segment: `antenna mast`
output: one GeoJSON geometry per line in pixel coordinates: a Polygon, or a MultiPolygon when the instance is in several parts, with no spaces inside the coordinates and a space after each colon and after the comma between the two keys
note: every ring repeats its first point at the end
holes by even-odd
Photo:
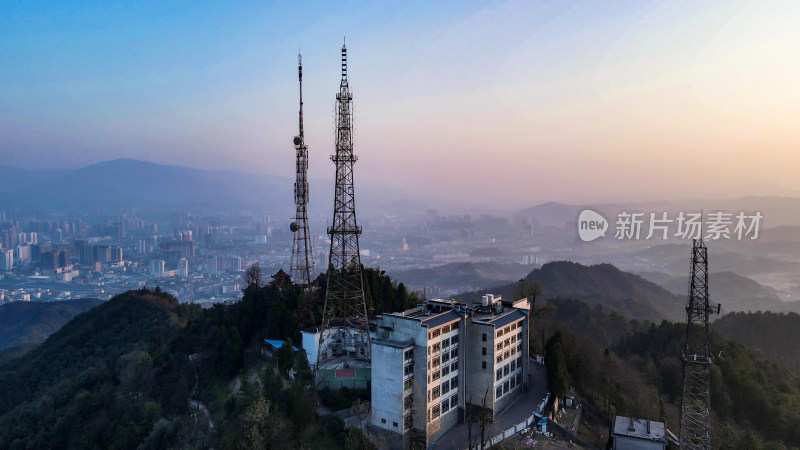
{"type": "Polygon", "coordinates": [[[299,93],[299,133],[293,140],[296,152],[296,181],[294,186],[296,211],[295,221],[291,223],[290,229],[294,234],[290,269],[293,280],[305,290],[311,291],[311,276],[313,269],[312,249],[307,214],[307,205],[309,197],[307,176],[308,162],[308,149],[304,142],[303,116],[302,79],[302,58],[299,53],[298,59],[299,93]]]}
{"type": "Polygon", "coordinates": [[[336,167],[334,210],[333,223],[327,230],[331,240],[327,276],[327,285],[322,325],[320,331],[320,342],[316,365],[317,381],[329,379],[326,373],[336,369],[349,368],[370,368],[370,340],[360,258],[359,237],[363,229],[357,225],[354,194],[353,167],[357,159],[353,152],[352,127],[352,98],[347,77],[347,51],[344,44],[341,50],[341,78],[336,107],[336,153],[331,158],[336,167]]]}
{"type": "Polygon", "coordinates": [[[686,346],[683,353],[684,369],[684,380],[680,430],[681,450],[711,450],[710,399],[710,381],[709,370],[713,360],[709,346],[709,315],[720,311],[719,305],[712,307],[709,302],[708,285],[708,259],[707,250],[701,235],[699,239],[693,240],[691,277],[688,301],[686,307],[687,315],[686,346]]]}

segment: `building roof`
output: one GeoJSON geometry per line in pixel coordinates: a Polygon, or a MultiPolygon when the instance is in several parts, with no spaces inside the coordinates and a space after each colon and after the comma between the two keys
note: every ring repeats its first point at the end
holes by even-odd
{"type": "Polygon", "coordinates": [[[661,422],[651,421],[622,416],[617,416],[615,420],[613,435],[665,443],[667,442],[665,424],[661,422]],[[648,431],[648,422],[650,430],[648,431]]]}
{"type": "Polygon", "coordinates": [[[456,321],[462,317],[456,311],[450,310],[436,315],[435,314],[421,320],[422,324],[426,325],[429,329],[434,328],[449,322],[456,321]]]}
{"type": "MultiPolygon", "coordinates": [[[[275,349],[279,349],[286,342],[283,340],[279,340],[263,339],[266,344],[271,346],[275,348],[275,349]]],[[[294,352],[298,352],[300,350],[296,347],[294,346],[292,347],[294,352]]]]}
{"type": "Polygon", "coordinates": [[[495,315],[476,315],[473,320],[477,322],[493,325],[496,328],[502,327],[525,317],[526,316],[524,312],[518,309],[510,308],[502,313],[495,315]]]}

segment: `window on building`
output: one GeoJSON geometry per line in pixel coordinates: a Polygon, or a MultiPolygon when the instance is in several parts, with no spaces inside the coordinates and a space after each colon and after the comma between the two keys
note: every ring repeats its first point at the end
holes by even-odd
{"type": "Polygon", "coordinates": [[[455,376],[451,378],[450,383],[451,389],[453,389],[457,387],[458,385],[458,376],[455,376]]]}
{"type": "Polygon", "coordinates": [[[443,377],[449,374],[450,372],[450,367],[446,365],[442,367],[441,372],[441,376],[443,377]]]}
{"type": "Polygon", "coordinates": [[[500,368],[496,370],[496,380],[500,380],[502,377],[502,368],[500,368]]]}
{"type": "Polygon", "coordinates": [[[516,354],[516,350],[515,348],[511,348],[510,353],[511,357],[512,356],[516,354]]]}
{"type": "Polygon", "coordinates": [[[432,373],[432,380],[434,381],[439,379],[441,375],[440,371],[438,370],[437,370],[432,373]]]}
{"type": "Polygon", "coordinates": [[[451,343],[454,344],[458,343],[458,335],[454,335],[451,339],[451,343]]]}
{"type": "Polygon", "coordinates": [[[519,345],[518,343],[517,350],[521,352],[522,350],[522,344],[520,343],[519,345]]]}
{"type": "Polygon", "coordinates": [[[505,365],[503,369],[503,374],[504,376],[509,374],[509,365],[505,365]]]}
{"type": "Polygon", "coordinates": [[[443,399],[441,403],[441,413],[443,414],[447,412],[450,408],[449,399],[443,399]]]}
{"type": "Polygon", "coordinates": [[[438,399],[441,393],[441,386],[436,386],[434,387],[433,387],[431,396],[432,400],[438,399]]]}
{"type": "Polygon", "coordinates": [[[515,377],[511,377],[510,380],[510,388],[512,389],[514,388],[516,384],[516,380],[515,377]]]}
{"type": "Polygon", "coordinates": [[[444,334],[450,331],[450,326],[448,325],[446,325],[441,328],[441,333],[444,334]]]}
{"type": "Polygon", "coordinates": [[[498,343],[496,346],[496,351],[502,351],[502,343],[498,343]]]}
{"type": "Polygon", "coordinates": [[[452,363],[450,368],[451,372],[455,372],[459,369],[458,368],[457,362],[453,362],[455,363],[452,363]]]}
{"type": "Polygon", "coordinates": [[[437,405],[433,407],[431,413],[431,417],[433,420],[437,419],[440,415],[440,405],[437,404],[437,405]]]}
{"type": "Polygon", "coordinates": [[[382,417],[381,422],[385,424],[387,422],[385,418],[383,418],[382,417]]]}
{"type": "Polygon", "coordinates": [[[405,351],[404,359],[407,361],[413,359],[413,349],[410,349],[405,351]]]}
{"type": "Polygon", "coordinates": [[[450,404],[452,408],[455,408],[458,404],[458,392],[450,397],[450,404]]]}
{"type": "Polygon", "coordinates": [[[520,373],[519,372],[516,376],[517,384],[521,384],[522,382],[522,374],[520,373]]]}
{"type": "Polygon", "coordinates": [[[487,335],[488,334],[484,333],[482,335],[482,341],[485,342],[487,341],[487,335]]]}
{"type": "Polygon", "coordinates": [[[432,333],[432,338],[434,338],[440,336],[441,332],[441,330],[437,328],[438,329],[433,330],[432,333]]]}
{"type": "Polygon", "coordinates": [[[407,430],[411,428],[411,425],[413,420],[411,414],[407,415],[406,415],[404,419],[404,429],[407,430]]]}
{"type": "Polygon", "coordinates": [[[432,346],[428,346],[428,355],[431,355],[432,351],[432,346]]]}
{"type": "Polygon", "coordinates": [[[522,367],[522,356],[519,356],[517,359],[517,365],[518,367],[522,367]]]}
{"type": "Polygon", "coordinates": [[[440,357],[436,357],[432,359],[431,364],[432,362],[432,367],[437,367],[440,365],[441,361],[440,357]]]}
{"type": "Polygon", "coordinates": [[[396,428],[398,427],[398,423],[397,422],[393,422],[393,426],[396,428]]]}
{"type": "Polygon", "coordinates": [[[441,355],[441,362],[444,363],[448,362],[450,358],[450,354],[446,352],[441,355]]]}
{"type": "Polygon", "coordinates": [[[506,334],[510,332],[510,326],[506,326],[503,331],[505,335],[506,334]]]}
{"type": "Polygon", "coordinates": [[[497,355],[496,359],[496,363],[498,364],[502,362],[503,358],[502,355],[497,355]]]}
{"type": "Polygon", "coordinates": [[[503,394],[502,385],[498,385],[496,389],[496,398],[498,398],[502,396],[503,394]]]}
{"type": "Polygon", "coordinates": [[[487,351],[486,347],[482,347],[482,355],[485,355],[483,356],[487,355],[487,351]]]}
{"type": "Polygon", "coordinates": [[[452,350],[451,351],[451,357],[454,358],[458,356],[458,349],[456,348],[452,350]]]}
{"type": "Polygon", "coordinates": [[[448,338],[442,340],[442,347],[444,348],[449,347],[450,343],[450,339],[448,338]]]}
{"type": "Polygon", "coordinates": [[[404,367],[404,374],[407,375],[412,375],[413,373],[413,364],[411,364],[404,367]]]}
{"type": "Polygon", "coordinates": [[[505,393],[509,391],[509,382],[508,380],[504,382],[503,387],[503,392],[505,393]]]}
{"type": "Polygon", "coordinates": [[[404,390],[408,390],[412,388],[413,388],[413,383],[414,383],[413,379],[409,379],[404,382],[404,390]]]}
{"type": "Polygon", "coordinates": [[[504,359],[508,359],[510,357],[510,353],[508,350],[504,352],[504,356],[503,354],[504,359]]]}
{"type": "Polygon", "coordinates": [[[515,324],[514,322],[511,326],[511,330],[515,330],[517,326],[516,322],[515,324]]]}
{"type": "Polygon", "coordinates": [[[482,361],[482,369],[486,369],[487,367],[486,361],[482,361]]]}
{"type": "Polygon", "coordinates": [[[441,385],[441,392],[442,394],[446,394],[450,389],[450,384],[449,380],[445,380],[441,385]]]}
{"type": "Polygon", "coordinates": [[[498,337],[502,336],[503,332],[503,330],[501,329],[496,332],[496,337],[498,337]]]}
{"type": "Polygon", "coordinates": [[[516,369],[516,362],[515,360],[511,362],[510,366],[510,370],[513,371],[516,369]]]}

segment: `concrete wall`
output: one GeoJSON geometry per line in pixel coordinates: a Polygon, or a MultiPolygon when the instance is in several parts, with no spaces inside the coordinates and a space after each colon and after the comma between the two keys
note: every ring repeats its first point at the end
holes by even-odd
{"type": "Polygon", "coordinates": [[[465,383],[466,387],[464,401],[480,406],[488,385],[487,405],[492,405],[494,401],[495,356],[494,327],[489,325],[475,323],[471,323],[467,335],[469,354],[466,360],[465,383]],[[487,348],[487,356],[482,356],[482,347],[487,348]],[[482,342],[482,336],[485,332],[488,341],[482,342]],[[484,360],[487,364],[486,370],[481,367],[484,360]]]}
{"type": "Polygon", "coordinates": [[[372,378],[371,389],[372,393],[371,408],[371,423],[376,427],[399,433],[403,432],[403,367],[404,349],[398,347],[382,344],[376,341],[372,346],[372,378]]]}
{"type": "Polygon", "coordinates": [[[632,438],[628,437],[616,436],[612,439],[614,440],[613,449],[616,450],[664,450],[667,446],[661,443],[639,439],[632,438]]]}

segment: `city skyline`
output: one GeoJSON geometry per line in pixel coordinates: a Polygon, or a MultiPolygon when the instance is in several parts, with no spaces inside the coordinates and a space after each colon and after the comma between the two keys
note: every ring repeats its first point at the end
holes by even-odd
{"type": "MultiPolygon", "coordinates": [[[[656,200],[690,196],[798,195],[798,139],[792,127],[800,93],[794,81],[800,73],[800,56],[791,51],[796,38],[792,28],[799,5],[733,3],[702,8],[666,2],[621,3],[611,5],[496,2],[488,5],[452,3],[334,8],[252,3],[232,6],[82,4],[4,5],[0,21],[0,53],[8,63],[0,72],[0,163],[16,167],[73,168],[122,157],[205,169],[224,168],[291,177],[294,164],[291,140],[296,120],[295,63],[299,45],[306,65],[306,125],[310,156],[309,178],[332,179],[333,118],[339,47],[346,28],[351,60],[356,123],[355,149],[365,182],[381,181],[418,191],[438,190],[443,195],[518,207],[544,201],[580,202],[656,200]]],[[[327,208],[331,199],[320,192],[310,203],[327,208]]]]}

